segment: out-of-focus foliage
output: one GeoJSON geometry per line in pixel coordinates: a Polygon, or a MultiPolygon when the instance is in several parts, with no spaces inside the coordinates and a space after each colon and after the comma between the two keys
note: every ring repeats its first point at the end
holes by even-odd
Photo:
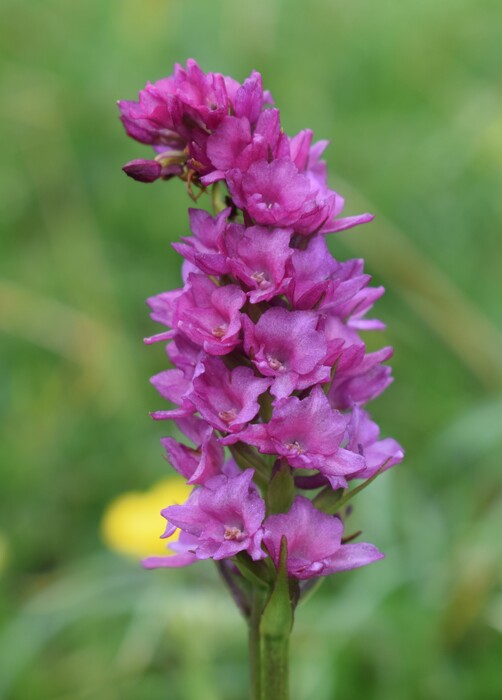
{"type": "Polygon", "coordinates": [[[500,305],[502,182],[501,4],[490,0],[396,1],[280,0],[185,2],[178,0],[3,0],[1,8],[0,335],[1,339],[0,636],[0,697],[12,700],[152,700],[243,700],[246,696],[245,630],[208,561],[185,571],[144,572],[134,563],[104,549],[99,526],[108,502],[125,492],[146,491],[168,473],[158,440],[167,427],[152,424],[147,413],[161,404],[146,378],[166,365],[161,347],[144,349],[140,338],[152,332],[143,298],[179,284],[179,261],[168,244],[187,232],[186,197],[181,182],[140,186],[120,173],[121,163],[149,152],[124,136],[113,101],[132,98],[148,79],[157,79],[191,55],[204,67],[243,78],[256,67],[281,108],[288,133],[307,126],[333,143],[327,153],[333,186],[346,195],[348,214],[368,210],[377,214],[376,223],[330,240],[336,257],[365,256],[370,273],[389,290],[376,309],[389,326],[381,341],[395,345],[395,384],[371,408],[380,423],[408,449],[404,465],[383,476],[356,501],[351,523],[388,554],[385,562],[331,579],[298,611],[293,650],[293,699],[495,700],[502,697],[502,483],[502,353],[500,305]]]}

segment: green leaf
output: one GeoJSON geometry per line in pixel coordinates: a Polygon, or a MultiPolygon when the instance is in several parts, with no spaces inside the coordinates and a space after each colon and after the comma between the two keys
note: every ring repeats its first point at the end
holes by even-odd
{"type": "Polygon", "coordinates": [[[234,557],[234,561],[242,576],[255,586],[263,588],[270,588],[273,580],[272,564],[270,559],[259,561],[253,561],[249,555],[245,552],[240,552],[234,557]]]}
{"type": "Polygon", "coordinates": [[[321,490],[313,500],[313,503],[319,510],[328,514],[332,514],[336,513],[340,506],[340,502],[344,493],[344,489],[338,489],[334,491],[330,486],[328,486],[321,490]]]}
{"type": "Polygon", "coordinates": [[[388,460],[387,460],[372,476],[355,488],[345,493],[345,494],[340,500],[338,505],[338,509],[347,503],[355,495],[363,490],[368,486],[385,470],[388,460]]]}
{"type": "Polygon", "coordinates": [[[268,514],[286,513],[290,509],[294,496],[294,480],[289,466],[285,461],[281,460],[279,467],[273,476],[267,490],[267,510],[268,514]]]}
{"type": "Polygon", "coordinates": [[[213,210],[216,215],[225,209],[227,205],[225,201],[225,195],[226,193],[220,183],[221,182],[217,182],[212,185],[211,192],[211,198],[213,210]]]}
{"type": "Polygon", "coordinates": [[[276,638],[280,638],[289,636],[293,625],[293,611],[290,596],[290,590],[286,565],[287,561],[287,544],[286,537],[283,536],[281,542],[280,561],[274,588],[263,613],[260,626],[260,630],[263,635],[276,638]]]}
{"type": "Polygon", "coordinates": [[[255,479],[260,486],[267,485],[270,477],[270,470],[268,465],[255,448],[240,442],[229,446],[232,456],[239,467],[244,470],[251,468],[255,470],[255,479]]]}

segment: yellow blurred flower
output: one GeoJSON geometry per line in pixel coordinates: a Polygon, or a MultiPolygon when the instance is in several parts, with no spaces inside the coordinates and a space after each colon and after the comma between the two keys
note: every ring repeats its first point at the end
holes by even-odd
{"type": "Polygon", "coordinates": [[[183,478],[177,476],[173,476],[158,483],[146,492],[131,492],[120,495],[111,502],[106,509],[101,524],[101,535],[108,548],[118,553],[134,557],[136,559],[150,555],[168,555],[172,553],[167,547],[169,543],[178,538],[178,532],[166,539],[160,539],[160,535],[164,532],[166,524],[165,520],[160,514],[161,509],[173,504],[180,504],[185,502],[193,487],[187,486],[183,478]]]}

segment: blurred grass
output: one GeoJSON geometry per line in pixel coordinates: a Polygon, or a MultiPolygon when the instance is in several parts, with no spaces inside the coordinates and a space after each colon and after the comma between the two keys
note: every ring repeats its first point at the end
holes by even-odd
{"type": "Polygon", "coordinates": [[[395,384],[371,408],[385,431],[402,441],[407,450],[406,464],[379,480],[357,500],[353,521],[389,555],[384,563],[328,581],[297,615],[293,688],[296,700],[409,698],[413,700],[494,700],[501,697],[502,605],[500,450],[502,446],[500,328],[502,97],[499,86],[502,7],[495,0],[338,2],[328,0],[186,3],[176,0],[3,1],[0,11],[0,81],[2,86],[0,196],[1,471],[0,514],[0,696],[14,700],[120,699],[239,700],[245,697],[245,631],[209,564],[183,572],[148,573],[103,551],[98,528],[105,505],[121,492],[145,490],[166,473],[158,440],[167,427],[152,424],[146,413],[160,404],[146,379],[164,366],[163,351],[142,348],[141,338],[152,332],[143,299],[179,283],[179,262],[168,244],[187,231],[186,199],[180,182],[144,188],[121,175],[121,164],[146,152],[124,136],[113,103],[170,71],[173,63],[194,55],[204,68],[242,77],[259,68],[282,111],[288,133],[307,126],[332,143],[327,155],[333,185],[346,195],[349,214],[368,209],[378,214],[375,224],[330,240],[335,256],[364,255],[374,279],[389,289],[376,310],[389,326],[380,341],[393,343],[395,384]]]}

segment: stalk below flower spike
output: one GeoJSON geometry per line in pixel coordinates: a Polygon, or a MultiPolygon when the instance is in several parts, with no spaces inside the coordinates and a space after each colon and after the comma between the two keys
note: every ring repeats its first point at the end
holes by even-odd
{"type": "Polygon", "coordinates": [[[153,149],[152,157],[128,162],[123,169],[130,178],[146,183],[178,177],[186,183],[187,195],[212,207],[213,215],[202,209],[189,209],[190,233],[173,246],[183,258],[182,287],[150,297],[151,317],[165,329],[145,342],[165,342],[170,366],[152,378],[153,385],[167,405],[151,414],[155,420],[174,420],[187,442],[162,438],[169,462],[194,487],[186,503],[165,507],[166,537],[180,532],[164,556],[145,559],[146,568],[189,566],[202,559],[214,559],[229,590],[249,625],[252,700],[288,700],[288,645],[296,604],[313,591],[320,577],[370,564],[384,556],[373,544],[344,539],[344,504],[382,472],[403,460],[401,446],[391,438],[380,439],[379,430],[364,407],[392,382],[387,361],[392,353],[391,347],[368,353],[359,332],[381,330],[384,324],[366,316],[384,288],[371,288],[361,260],[337,261],[330,253],[324,236],[370,222],[371,214],[343,217],[344,197],[328,187],[326,165],[321,158],[328,142],[314,142],[310,129],[289,137],[281,128],[279,111],[256,70],[242,83],[218,73],[204,73],[192,58],[185,67],[176,64],[173,74],[140,90],[138,101],[119,101],[120,117],[129,136],[153,149]]]}
{"type": "Polygon", "coordinates": [[[287,568],[287,538],[282,536],[281,541],[279,563],[274,587],[262,615],[260,624],[261,648],[261,692],[263,700],[287,700],[289,695],[288,656],[289,638],[293,625],[293,603],[291,596],[287,568]]]}

